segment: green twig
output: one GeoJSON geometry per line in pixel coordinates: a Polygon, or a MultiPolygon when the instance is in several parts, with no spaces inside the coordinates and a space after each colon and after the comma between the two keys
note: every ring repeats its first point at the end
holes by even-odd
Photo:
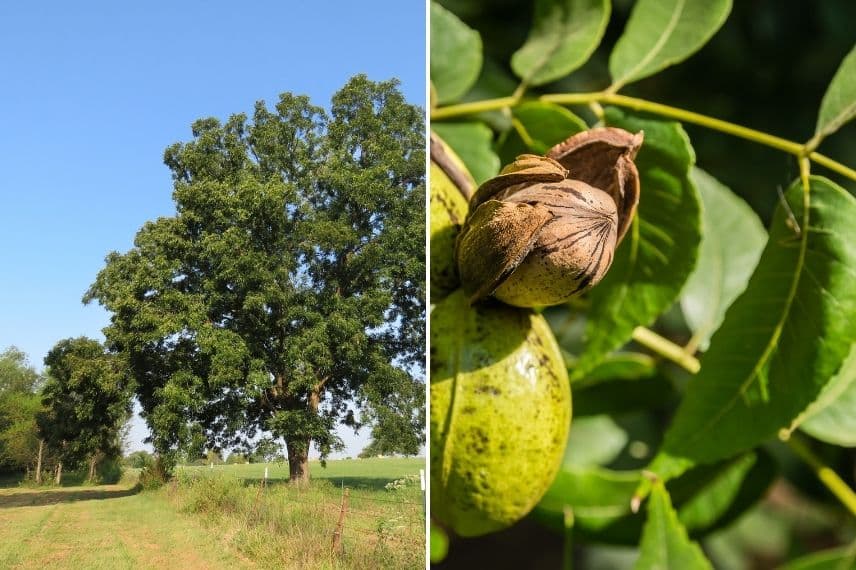
{"type": "Polygon", "coordinates": [[[839,476],[833,469],[828,466],[813,452],[799,435],[792,433],[789,438],[785,440],[788,446],[804,461],[811,467],[818,478],[827,488],[852,514],[856,517],[856,494],[839,476]]]}
{"type": "Polygon", "coordinates": [[[573,511],[571,505],[565,505],[563,511],[563,525],[564,529],[563,544],[563,570],[573,570],[573,539],[574,517],[573,511]]]}
{"type": "MultiPolygon", "coordinates": [[[[539,97],[542,101],[565,105],[574,105],[609,104],[658,115],[701,126],[748,140],[783,151],[798,157],[806,157],[812,161],[856,182],[856,171],[824,155],[814,152],[815,140],[811,139],[806,145],[733,123],[683,109],[650,101],[609,92],[550,94],[539,97]]],[[[520,102],[520,96],[507,97],[447,106],[433,110],[431,116],[434,121],[469,115],[481,112],[512,107],[520,102]]]]}
{"type": "Polygon", "coordinates": [[[700,366],[699,360],[679,346],[666,338],[644,327],[636,327],[632,334],[633,340],[651,350],[677,364],[692,374],[698,373],[700,366]]]}
{"type": "Polygon", "coordinates": [[[511,96],[501,98],[465,103],[444,107],[437,108],[431,111],[431,120],[439,120],[475,114],[488,111],[500,110],[506,108],[514,106],[519,102],[519,98],[515,96],[511,96]]]}

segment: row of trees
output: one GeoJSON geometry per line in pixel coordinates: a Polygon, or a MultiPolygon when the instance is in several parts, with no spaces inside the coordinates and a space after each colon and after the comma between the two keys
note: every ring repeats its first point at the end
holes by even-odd
{"type": "Polygon", "coordinates": [[[61,482],[63,468],[86,468],[88,482],[95,482],[97,465],[101,462],[114,461],[121,455],[122,430],[130,415],[130,399],[124,367],[118,357],[108,352],[100,342],[83,337],[62,340],[55,345],[45,358],[46,371],[40,374],[29,364],[25,353],[13,347],[0,354],[0,471],[18,472],[27,471],[37,483],[41,483],[45,471],[51,471],[57,485],[61,482]]]}

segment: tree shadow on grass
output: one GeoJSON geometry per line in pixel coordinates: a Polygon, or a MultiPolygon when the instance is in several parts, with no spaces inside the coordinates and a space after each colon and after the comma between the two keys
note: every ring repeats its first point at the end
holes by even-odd
{"type": "MultiPolygon", "coordinates": [[[[331,486],[338,489],[344,486],[353,489],[357,489],[373,491],[384,490],[386,485],[397,479],[393,478],[359,477],[345,476],[347,477],[317,477],[311,478],[311,483],[329,484],[331,486]]],[[[243,483],[247,486],[257,486],[262,482],[262,478],[242,478],[243,483]]],[[[288,479],[269,479],[267,485],[271,486],[276,485],[289,485],[288,479]]]]}
{"type": "Polygon", "coordinates": [[[130,496],[138,494],[142,487],[138,484],[130,488],[112,485],[100,488],[96,487],[72,490],[60,488],[40,489],[36,488],[30,489],[23,489],[19,492],[10,494],[0,494],[0,509],[30,506],[42,506],[70,502],[111,499],[130,496]]]}

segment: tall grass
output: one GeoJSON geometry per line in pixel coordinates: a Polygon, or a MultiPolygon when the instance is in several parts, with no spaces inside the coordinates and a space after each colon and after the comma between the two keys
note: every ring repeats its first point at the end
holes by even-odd
{"type": "Polygon", "coordinates": [[[257,480],[244,480],[227,471],[219,470],[180,470],[173,484],[165,491],[181,510],[194,514],[213,527],[221,528],[228,542],[262,566],[307,569],[329,568],[363,570],[424,568],[425,539],[423,506],[418,484],[389,489],[349,489],[349,507],[345,517],[341,550],[332,553],[333,534],[340,514],[343,488],[320,478],[304,488],[281,482],[265,484],[257,480]]]}

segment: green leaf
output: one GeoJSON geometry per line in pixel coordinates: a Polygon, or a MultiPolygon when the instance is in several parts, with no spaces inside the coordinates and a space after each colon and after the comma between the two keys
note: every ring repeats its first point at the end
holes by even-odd
{"type": "Polygon", "coordinates": [[[725,21],[731,9],[732,0],[637,0],[624,31],[614,48],[609,59],[609,69],[613,79],[612,89],[617,90],[622,86],[654,74],[669,66],[681,62],[697,51],[712,37],[725,21]]]}
{"type": "Polygon", "coordinates": [[[671,404],[677,404],[677,394],[670,381],[660,376],[649,378],[614,380],[593,385],[573,386],[574,408],[574,418],[608,413],[613,414],[644,410],[664,409],[671,404]]]}
{"type": "Polygon", "coordinates": [[[464,163],[478,186],[498,174],[500,167],[499,157],[492,150],[493,132],[481,122],[463,122],[461,123],[437,123],[432,125],[432,129],[451,147],[464,163]]]}
{"type": "Polygon", "coordinates": [[[534,20],[525,44],[512,56],[511,63],[512,69],[527,85],[540,85],[564,77],[585,63],[600,43],[609,20],[610,10],[609,0],[537,0],[535,5],[534,20]]]}
{"type": "Polygon", "coordinates": [[[470,89],[478,77],[482,63],[482,42],[478,32],[470,28],[452,13],[435,2],[431,2],[430,19],[431,26],[430,77],[437,96],[437,103],[442,104],[456,101],[470,89]]]}
{"type": "Polygon", "coordinates": [[[792,561],[778,570],[851,570],[856,564],[856,543],[847,546],[816,552],[792,561]]]}
{"type": "Polygon", "coordinates": [[[852,345],[849,355],[836,375],[825,387],[818,398],[791,426],[791,430],[797,427],[819,440],[845,447],[856,447],[856,345],[852,345]]]}
{"type": "Polygon", "coordinates": [[[678,123],[639,118],[614,108],[607,108],[605,116],[607,124],[633,132],[645,131],[645,139],[636,160],[640,176],[641,192],[636,218],[617,251],[612,267],[602,282],[591,291],[591,301],[586,328],[586,344],[573,372],[572,380],[582,378],[609,353],[627,342],[636,326],[646,326],[673,304],[694,267],[701,238],[699,196],[689,176],[695,157],[687,135],[678,123]]]}
{"type": "Polygon", "coordinates": [[[511,163],[518,155],[526,153],[545,154],[553,146],[565,140],[570,136],[589,129],[585,122],[566,108],[550,103],[532,101],[521,104],[512,110],[512,129],[508,132],[499,149],[499,153],[503,163],[511,163]]]}
{"type": "MultiPolygon", "coordinates": [[[[598,466],[580,466],[565,462],[556,478],[534,512],[535,519],[556,531],[561,531],[564,506],[572,506],[575,517],[575,530],[587,538],[599,542],[630,545],[638,543],[642,528],[641,518],[631,513],[630,507],[634,492],[642,476],[640,471],[617,471],[598,466]]],[[[679,519],[688,532],[695,534],[707,533],[727,525],[758,502],[764,495],[777,474],[773,460],[766,454],[748,453],[737,458],[712,465],[701,466],[672,481],[667,487],[673,498],[679,519]]]]}
{"type": "Polygon", "coordinates": [[[817,142],[824,137],[835,132],[843,125],[856,116],[856,46],[854,46],[842,62],[826,91],[821,103],[815,135],[817,142]]]}
{"type": "Polygon", "coordinates": [[[606,380],[612,380],[621,379],[626,380],[652,377],[656,372],[656,364],[653,358],[647,354],[628,352],[608,354],[602,362],[589,372],[581,383],[587,386],[606,380]]]}
{"type": "Polygon", "coordinates": [[[609,415],[598,415],[573,419],[573,428],[569,434],[563,464],[571,466],[584,466],[603,465],[610,462],[618,455],[628,442],[628,434],[609,415]]]}
{"type": "Polygon", "coordinates": [[[443,561],[448,554],[449,546],[449,539],[445,531],[438,525],[432,521],[430,527],[430,559],[431,563],[439,563],[443,561]]]}
{"type": "Polygon", "coordinates": [[[698,345],[703,351],[707,348],[711,334],[720,326],[728,307],[744,289],[757,263],[766,242],[767,234],[757,215],[747,204],[714,178],[699,168],[694,168],[690,176],[701,194],[703,209],[703,232],[698,262],[683,291],[681,302],[683,313],[698,345]]]}
{"type": "Polygon", "coordinates": [[[640,546],[640,556],[635,566],[636,570],[681,570],[712,569],[710,562],[706,559],[698,545],[690,540],[685,529],[681,524],[673,508],[667,491],[661,482],[656,482],[648,504],[648,516],[640,546]]]}
{"type": "Polygon", "coordinates": [[[666,485],[677,507],[679,520],[693,535],[703,534],[715,529],[724,527],[755,505],[767,492],[778,475],[776,464],[769,454],[759,449],[713,465],[705,465],[694,468],[666,485]]]}
{"type": "Polygon", "coordinates": [[[731,456],[773,437],[816,400],[826,384],[840,370],[856,339],[856,287],[852,287],[856,271],[856,199],[830,180],[812,176],[809,208],[803,204],[808,198],[797,181],[787,192],[787,207],[780,205],[775,213],[768,243],[745,292],[733,303],[704,356],[700,373],[691,381],[659,454],[649,468],[664,479],[672,478],[690,466],[731,456]]]}
{"type": "MultiPolygon", "coordinates": [[[[630,505],[634,490],[638,486],[641,476],[640,471],[616,471],[596,466],[586,467],[563,465],[550,487],[534,511],[534,517],[547,526],[555,530],[562,530],[564,506],[568,505],[573,508],[575,520],[575,530],[589,536],[595,536],[612,528],[622,519],[631,514],[630,505]]],[[[614,532],[604,539],[620,543],[635,543],[638,538],[638,524],[635,533],[632,526],[619,532],[614,532]]]]}

